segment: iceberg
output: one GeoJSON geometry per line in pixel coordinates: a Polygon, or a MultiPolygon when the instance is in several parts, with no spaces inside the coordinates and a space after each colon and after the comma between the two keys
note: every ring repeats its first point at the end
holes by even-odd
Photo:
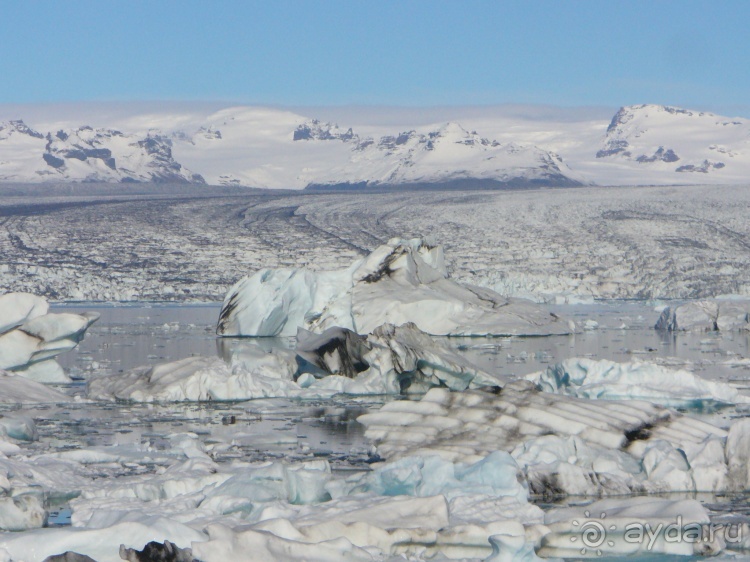
{"type": "Polygon", "coordinates": [[[12,404],[29,403],[61,403],[71,401],[71,397],[67,395],[48,387],[41,383],[28,379],[20,374],[9,371],[0,370],[0,403],[12,404]]]}
{"type": "Polygon", "coordinates": [[[73,314],[69,313],[55,314],[48,313],[48,305],[43,298],[24,293],[8,293],[0,296],[0,369],[9,370],[40,382],[69,382],[70,380],[53,358],[60,354],[74,349],[83,338],[86,331],[100,316],[96,313],[73,314]]]}
{"type": "Polygon", "coordinates": [[[453,463],[435,455],[424,457],[407,457],[378,467],[372,472],[354,476],[346,480],[332,482],[327,488],[333,497],[370,492],[382,496],[407,495],[417,497],[444,496],[449,500],[461,496],[478,495],[511,498],[520,504],[526,503],[528,499],[528,488],[522,483],[521,472],[515,460],[507,453],[497,450],[475,463],[453,463]]]}
{"type": "Polygon", "coordinates": [[[368,342],[368,338],[345,328],[332,327],[326,330],[320,335],[298,327],[296,351],[301,372],[307,372],[317,377],[321,377],[336,374],[350,378],[354,378],[360,373],[368,369],[369,365],[364,356],[371,350],[371,346],[368,342]]]}
{"type": "Polygon", "coordinates": [[[345,270],[319,273],[300,269],[265,269],[236,283],[225,297],[216,332],[221,336],[294,336],[300,327],[317,333],[335,326],[346,328],[361,334],[371,333],[376,327],[387,323],[397,325],[413,323],[421,330],[432,335],[448,335],[535,336],[572,333],[576,326],[529,301],[505,298],[491,290],[459,283],[449,278],[442,247],[421,239],[406,240],[394,238],[345,270]]]}
{"type": "Polygon", "coordinates": [[[98,562],[91,557],[84,555],[70,551],[66,551],[65,553],[54,555],[49,556],[42,561],[45,562],[98,562]]]}
{"type": "Polygon", "coordinates": [[[409,455],[438,454],[449,460],[466,462],[475,461],[496,450],[510,452],[525,441],[537,437],[552,434],[563,436],[575,435],[587,441],[612,449],[626,447],[633,436],[644,426],[654,427],[670,421],[670,412],[646,402],[636,401],[601,402],[540,392],[531,382],[520,380],[506,384],[499,393],[468,390],[460,393],[441,388],[432,388],[418,401],[397,401],[385,404],[379,411],[361,416],[357,420],[366,426],[366,436],[374,441],[381,456],[389,460],[409,455]]]}
{"type": "Polygon", "coordinates": [[[507,451],[518,464],[533,495],[554,497],[568,495],[594,496],[679,491],[699,491],[714,492],[740,488],[748,479],[741,466],[750,455],[750,440],[742,429],[732,426],[726,452],[727,431],[706,422],[639,400],[599,401],[543,392],[527,381],[514,381],[496,393],[477,391],[454,392],[443,388],[431,389],[420,401],[399,401],[386,404],[378,411],[360,416],[357,420],[366,426],[366,436],[373,440],[381,457],[392,462],[404,457],[437,455],[452,462],[475,462],[495,451],[507,451]]]}
{"type": "MultiPolygon", "coordinates": [[[[528,502],[528,491],[519,476],[519,468],[509,454],[496,452],[475,463],[452,463],[434,456],[408,458],[376,467],[374,471],[347,476],[332,473],[327,461],[242,463],[218,465],[202,458],[176,463],[158,475],[136,475],[115,483],[95,482],[82,491],[81,496],[71,502],[73,533],[97,529],[114,533],[126,523],[161,518],[198,530],[208,529],[209,538],[186,543],[175,537],[169,539],[201,560],[276,560],[283,552],[285,560],[341,559],[335,554],[359,556],[366,560],[382,560],[389,556],[408,555],[421,559],[442,553],[453,558],[483,558],[491,554],[490,536],[509,533],[524,536],[524,525],[537,526],[543,522],[543,511],[528,502]],[[243,551],[243,545],[255,544],[259,551],[243,551]]],[[[123,540],[118,537],[111,541],[112,548],[123,540]]]]}
{"type": "Polygon", "coordinates": [[[28,293],[7,293],[0,296],[0,311],[2,311],[0,318],[0,334],[5,333],[31,319],[46,315],[48,311],[49,306],[45,299],[28,293]]]}
{"type": "Polygon", "coordinates": [[[698,409],[710,409],[715,406],[750,403],[750,397],[740,393],[736,386],[725,383],[706,380],[688,371],[671,369],[647,362],[619,363],[607,360],[595,360],[584,358],[571,358],[549,367],[544,371],[530,374],[526,378],[534,382],[544,391],[582,398],[612,400],[646,400],[654,404],[671,407],[698,409]]]}
{"type": "Polygon", "coordinates": [[[674,308],[668,307],[663,310],[655,326],[655,329],[673,331],[729,331],[750,330],[750,302],[706,300],[686,303],[674,308]]]}
{"type": "Polygon", "coordinates": [[[166,540],[162,543],[152,541],[146,544],[141,551],[121,545],[119,550],[120,558],[129,562],[196,562],[192,555],[191,549],[187,548],[180,548],[168,540],[166,540]]]}
{"type": "MultiPolygon", "coordinates": [[[[317,376],[337,375],[352,378],[351,383],[342,385],[341,391],[353,394],[402,394],[423,393],[437,385],[457,390],[486,387],[499,387],[504,383],[498,378],[483,371],[459,355],[437,343],[413,323],[407,323],[400,326],[385,324],[377,327],[366,338],[344,328],[330,328],[318,336],[300,328],[298,335],[297,354],[301,373],[308,372],[317,376]],[[309,369],[310,364],[318,369],[309,369]]],[[[321,381],[316,387],[327,386],[329,381],[321,381]]]]}
{"type": "Polygon", "coordinates": [[[501,387],[504,381],[483,371],[450,350],[438,344],[413,324],[406,324],[401,326],[385,325],[378,327],[369,336],[361,336],[345,328],[331,328],[317,335],[300,328],[296,352],[281,350],[266,351],[253,342],[245,342],[235,350],[229,365],[220,359],[197,356],[151,366],[138,367],[122,374],[94,377],[88,383],[88,397],[95,399],[120,399],[141,402],[170,401],[243,400],[278,397],[320,398],[339,393],[358,395],[400,394],[422,393],[437,385],[457,390],[501,387]]]}
{"type": "Polygon", "coordinates": [[[28,493],[11,497],[0,497],[0,531],[24,531],[39,528],[46,526],[47,522],[48,514],[43,505],[42,501],[37,495],[28,493]]]}
{"type": "Polygon", "coordinates": [[[750,490],[750,419],[745,418],[737,420],[730,426],[726,441],[725,452],[728,468],[728,476],[731,488],[734,490],[750,490]]]}
{"type": "Polygon", "coordinates": [[[294,395],[299,393],[300,387],[290,378],[296,368],[292,358],[287,358],[279,353],[268,353],[250,369],[240,365],[232,367],[219,358],[197,356],[150,366],[137,367],[121,374],[96,377],[89,381],[87,392],[88,398],[109,400],[116,399],[143,402],[202,401],[215,400],[244,400],[257,398],[294,395]]]}

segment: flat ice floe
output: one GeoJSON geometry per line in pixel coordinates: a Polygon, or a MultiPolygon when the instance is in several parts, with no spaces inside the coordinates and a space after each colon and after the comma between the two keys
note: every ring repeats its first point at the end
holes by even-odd
{"type": "Polygon", "coordinates": [[[331,328],[319,335],[300,330],[296,352],[281,350],[266,351],[253,344],[241,346],[232,358],[231,365],[217,358],[191,357],[172,362],[136,368],[125,373],[94,378],[88,384],[88,397],[96,399],[122,399],[140,402],[170,401],[243,400],[274,397],[318,398],[340,393],[356,395],[422,393],[437,385],[457,390],[502,386],[502,380],[483,371],[460,356],[438,344],[429,336],[412,324],[396,326],[386,324],[377,328],[367,337],[342,328],[331,328]]]}
{"type": "Polygon", "coordinates": [[[44,544],[33,540],[34,535],[0,537],[0,547],[11,553],[36,554],[36,559],[68,549],[89,555],[102,562],[115,559],[118,542],[141,546],[150,537],[139,524],[153,521],[155,533],[161,532],[179,547],[191,547],[193,555],[204,561],[330,560],[335,559],[382,560],[400,554],[422,559],[442,553],[454,558],[484,558],[492,552],[488,537],[499,534],[525,534],[524,525],[534,528],[543,522],[543,510],[528,503],[528,490],[519,476],[517,463],[506,453],[496,452],[475,463],[454,463],[435,457],[405,459],[379,467],[373,472],[347,477],[333,474],[325,459],[299,463],[281,462],[214,464],[198,445],[184,450],[190,456],[157,475],[127,477],[110,484],[101,480],[90,483],[71,504],[73,528],[65,533],[51,532],[44,544]],[[108,532],[112,540],[107,551],[103,543],[108,532]]]}
{"type": "Polygon", "coordinates": [[[0,369],[10,370],[27,377],[42,382],[69,382],[70,380],[57,362],[53,358],[60,354],[74,349],[82,339],[87,329],[99,316],[95,313],[71,314],[48,314],[48,304],[43,298],[25,293],[8,293],[0,296],[0,369]]]}
{"type": "Polygon", "coordinates": [[[534,303],[518,299],[505,298],[491,290],[459,283],[449,278],[445,263],[442,247],[419,239],[406,240],[394,238],[345,270],[326,272],[314,272],[302,269],[264,269],[234,285],[225,298],[216,332],[222,336],[288,336],[296,334],[298,327],[318,332],[337,325],[365,335],[384,323],[398,325],[411,322],[430,335],[539,335],[566,334],[575,330],[575,325],[544,310],[534,303]]]}

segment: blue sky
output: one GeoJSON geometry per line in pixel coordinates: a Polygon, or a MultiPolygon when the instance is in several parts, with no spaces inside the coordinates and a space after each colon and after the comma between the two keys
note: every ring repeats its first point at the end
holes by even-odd
{"type": "Polygon", "coordinates": [[[267,1],[263,2],[98,0],[69,2],[0,0],[0,85],[0,103],[54,103],[64,101],[203,100],[282,105],[387,105],[416,106],[520,103],[572,106],[617,106],[636,103],[661,103],[739,114],[750,114],[750,59],[750,1],[701,2],[503,1],[267,1]]]}

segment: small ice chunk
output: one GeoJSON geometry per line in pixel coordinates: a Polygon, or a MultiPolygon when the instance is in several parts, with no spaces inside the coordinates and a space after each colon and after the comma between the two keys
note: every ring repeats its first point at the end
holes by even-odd
{"type": "Polygon", "coordinates": [[[39,497],[34,494],[24,494],[19,496],[7,497],[0,497],[0,531],[24,531],[39,528],[46,526],[48,515],[39,497]]]}

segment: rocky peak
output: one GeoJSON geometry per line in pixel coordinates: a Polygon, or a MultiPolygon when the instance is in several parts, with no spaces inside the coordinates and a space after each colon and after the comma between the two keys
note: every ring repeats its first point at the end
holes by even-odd
{"type": "Polygon", "coordinates": [[[25,135],[42,140],[45,136],[41,133],[32,129],[25,124],[23,120],[12,120],[5,123],[0,123],[0,132],[6,138],[15,133],[25,135]]]}
{"type": "Polygon", "coordinates": [[[329,122],[323,123],[316,119],[313,119],[299,125],[293,133],[293,141],[310,140],[337,140],[345,142],[352,141],[359,141],[358,135],[354,134],[352,128],[343,131],[337,124],[333,124],[329,122]]]}

